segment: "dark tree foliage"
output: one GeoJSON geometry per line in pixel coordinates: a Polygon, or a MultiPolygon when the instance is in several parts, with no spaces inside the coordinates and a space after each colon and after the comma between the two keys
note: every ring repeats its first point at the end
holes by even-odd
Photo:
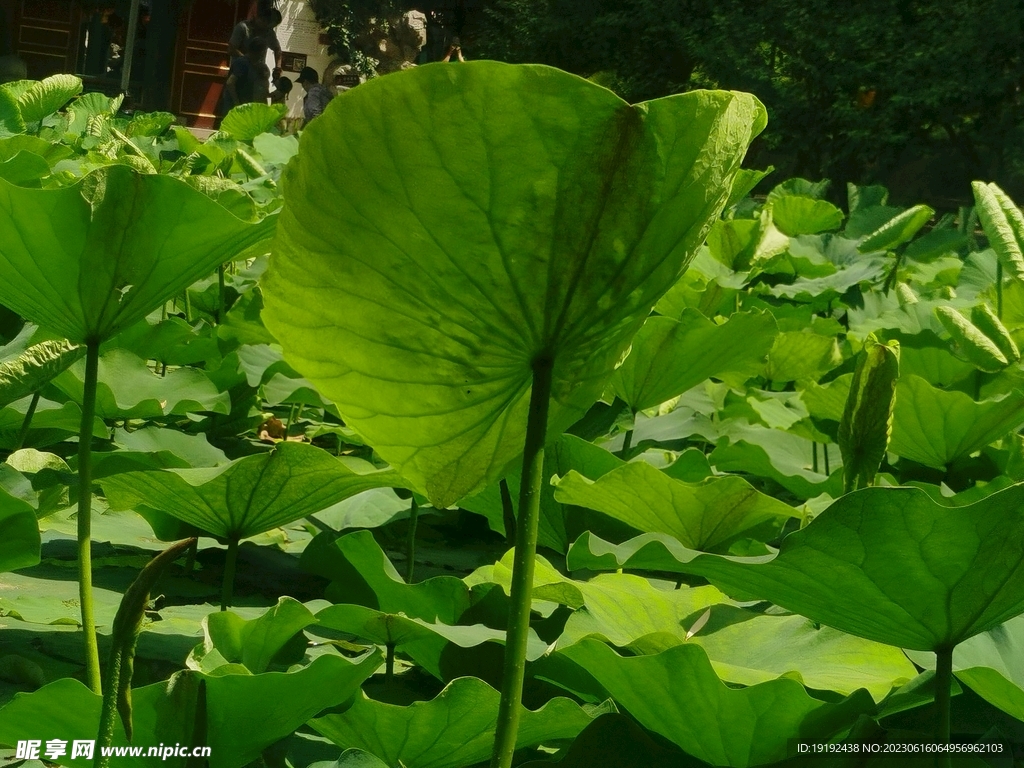
{"type": "Polygon", "coordinates": [[[718,87],[752,91],[770,110],[769,129],[755,148],[753,160],[778,166],[780,175],[828,176],[837,181],[886,182],[900,198],[923,198],[944,206],[968,199],[970,178],[993,178],[1018,192],[1024,173],[1024,4],[1017,0],[860,0],[841,4],[829,0],[575,0],[492,0],[481,10],[476,54],[510,61],[547,63],[602,81],[633,102],[700,87],[718,87]]]}

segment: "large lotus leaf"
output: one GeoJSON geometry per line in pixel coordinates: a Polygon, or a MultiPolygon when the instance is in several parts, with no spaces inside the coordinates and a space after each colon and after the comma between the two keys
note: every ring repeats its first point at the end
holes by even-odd
{"type": "Polygon", "coordinates": [[[286,205],[265,287],[267,328],[280,340],[290,362],[336,404],[348,423],[441,508],[494,482],[522,450],[534,366],[550,359],[554,372],[548,434],[560,433],[590,408],[650,309],[686,267],[724,203],[746,146],[765,123],[762,105],[746,94],[698,91],[631,106],[597,85],[549,68],[480,61],[458,68],[435,65],[397,73],[343,94],[302,134],[300,155],[288,166],[286,205]]]}
{"type": "Polygon", "coordinates": [[[473,602],[470,587],[461,579],[449,576],[438,576],[413,584],[407,585],[369,531],[360,531],[333,540],[322,535],[313,540],[303,552],[300,564],[306,570],[332,580],[337,591],[329,594],[333,601],[360,604],[388,613],[400,613],[432,623],[455,624],[473,602]]]}
{"type": "Polygon", "coordinates": [[[390,768],[388,765],[373,755],[362,750],[354,749],[344,751],[336,761],[330,762],[321,761],[310,765],[306,768],[390,768]]]}
{"type": "MultiPolygon", "coordinates": [[[[916,676],[916,670],[900,649],[852,636],[827,627],[819,627],[803,617],[757,614],[735,607],[720,605],[711,609],[709,621],[688,640],[699,645],[706,651],[718,676],[729,683],[752,685],[782,676],[793,677],[812,689],[829,690],[848,696],[862,687],[878,702],[894,689],[916,676]]],[[[660,634],[646,637],[638,634],[627,644],[613,643],[647,653],[657,652],[687,640],[687,627],[678,625],[659,630],[660,634]]],[[[566,633],[573,629],[577,612],[567,622],[566,633]]]]}
{"type": "Polygon", "coordinates": [[[745,480],[736,476],[710,478],[700,483],[688,483],[674,479],[646,462],[632,462],[610,472],[594,482],[573,471],[557,482],[555,499],[562,502],[590,508],[619,520],[642,532],[668,533],[692,549],[713,550],[727,544],[738,536],[765,523],[773,522],[780,526],[798,513],[785,503],[757,491],[745,480]]]}
{"type": "MultiPolygon", "coordinates": [[[[36,447],[58,443],[66,439],[68,435],[79,432],[81,421],[81,409],[74,403],[58,403],[42,398],[38,403],[25,444],[36,447]]],[[[15,450],[19,447],[18,440],[32,398],[27,397],[0,410],[0,447],[6,450],[15,450]]],[[[102,439],[109,437],[109,430],[98,416],[94,421],[93,432],[94,436],[102,439]]]]}
{"type": "Polygon", "coordinates": [[[40,179],[49,173],[50,167],[44,158],[29,152],[22,151],[7,161],[0,161],[0,178],[13,184],[34,187],[40,186],[40,179]]]}
{"type": "Polygon", "coordinates": [[[680,645],[656,655],[623,658],[608,646],[595,640],[586,640],[560,652],[591,674],[625,710],[647,728],[664,736],[689,754],[715,766],[758,766],[778,761],[795,753],[795,742],[824,741],[853,722],[859,714],[873,710],[872,700],[865,692],[831,705],[810,697],[798,681],[783,678],[740,689],[729,689],[716,675],[704,650],[693,644],[680,645]]]}
{"type": "Polygon", "coordinates": [[[904,376],[897,384],[890,452],[925,465],[941,469],[954,460],[969,455],[1024,424],[1024,392],[1016,390],[1006,395],[977,402],[964,393],[940,390],[918,376],[904,376]]]}
{"type": "Polygon", "coordinates": [[[284,442],[277,445],[272,451],[239,459],[229,464],[216,467],[123,473],[102,479],[102,485],[113,509],[128,509],[140,504],[171,515],[212,534],[230,539],[249,537],[315,513],[353,495],[372,488],[402,486],[402,481],[393,470],[374,470],[370,464],[351,460],[347,463],[311,445],[284,442]]]}
{"type": "Polygon", "coordinates": [[[633,339],[631,351],[623,363],[615,372],[610,383],[615,393],[635,410],[642,410],[656,406],[679,395],[712,376],[740,383],[760,373],[777,332],[775,320],[769,313],[736,313],[723,325],[715,325],[696,310],[687,308],[678,321],[665,317],[651,317],[633,339]]]}
{"type": "Polygon", "coordinates": [[[813,456],[816,448],[810,439],[779,429],[766,428],[759,425],[728,425],[725,440],[721,440],[708,458],[714,467],[723,472],[741,472],[774,480],[801,499],[809,499],[825,492],[837,497],[842,491],[841,453],[835,445],[821,444],[817,446],[820,458],[818,471],[814,469],[813,456]],[[823,453],[828,450],[830,475],[824,475],[825,463],[823,453]]]}
{"type": "Polygon", "coordinates": [[[842,224],[844,216],[841,210],[826,201],[793,194],[784,194],[770,201],[772,221],[786,235],[793,237],[838,229],[842,224]]]}
{"type": "Polygon", "coordinates": [[[73,186],[52,190],[24,189],[0,182],[0,302],[27,318],[76,342],[107,339],[135,322],[239,252],[268,236],[273,227],[273,216],[260,224],[250,224],[237,219],[216,203],[176,179],[160,175],[139,176],[124,166],[116,165],[97,171],[73,186]]]}
{"type": "Polygon", "coordinates": [[[33,393],[84,355],[85,349],[64,341],[43,341],[33,344],[32,339],[37,328],[28,324],[12,342],[0,349],[0,409],[33,393]]]}
{"type": "Polygon", "coordinates": [[[779,554],[747,559],[700,555],[688,562],[687,570],[704,576],[723,590],[758,596],[826,625],[872,640],[915,650],[947,649],[1024,611],[1024,484],[1018,484],[965,507],[951,507],[934,502],[925,492],[915,488],[868,488],[842,497],[801,530],[784,538],[779,554]]]}
{"type": "Polygon", "coordinates": [[[40,535],[34,509],[27,501],[11,495],[4,489],[0,488],[0,573],[33,566],[40,562],[40,535]]]}
{"type": "Polygon", "coordinates": [[[842,357],[835,337],[825,336],[809,331],[789,331],[778,334],[768,355],[768,360],[764,370],[764,376],[771,381],[784,382],[808,379],[816,379],[842,362],[842,357]]]}
{"type": "MultiPolygon", "coordinates": [[[[188,671],[168,681],[133,690],[134,745],[154,746],[160,743],[189,742],[198,709],[197,742],[211,748],[210,768],[240,768],[258,758],[263,749],[288,735],[315,714],[345,702],[381,664],[380,654],[375,652],[353,660],[334,655],[318,657],[307,666],[285,673],[207,675],[188,671]],[[205,686],[205,701],[197,700],[200,679],[205,686]],[[200,719],[205,708],[205,723],[200,719]]],[[[96,739],[102,699],[76,680],[65,677],[33,693],[19,695],[0,712],[0,744],[13,746],[22,739],[96,739]]],[[[119,758],[118,766],[145,766],[154,760],[119,758]]],[[[120,747],[128,744],[118,718],[113,744],[120,747]]],[[[59,762],[65,765],[92,765],[92,760],[70,760],[67,756],[59,762]]],[[[164,763],[184,767],[186,760],[164,763]]]]}
{"type": "Polygon", "coordinates": [[[57,74],[31,84],[18,98],[18,105],[25,122],[30,124],[39,122],[59,110],[82,91],[83,85],[81,79],[72,75],[64,74],[57,74]]]}
{"type": "MultiPolygon", "coordinates": [[[[227,414],[230,410],[230,396],[226,393],[222,393],[203,371],[186,367],[168,371],[164,377],[153,373],[142,358],[124,349],[112,349],[99,358],[96,403],[96,414],[104,419],[155,418],[171,414],[185,414],[200,411],[227,414]]],[[[54,379],[54,385],[80,405],[84,397],[85,360],[79,360],[54,379]]]]}
{"type": "Polygon", "coordinates": [[[227,663],[240,663],[253,673],[261,673],[266,671],[275,655],[298,633],[317,621],[311,611],[292,597],[281,597],[276,605],[261,616],[247,621],[229,610],[213,613],[203,619],[205,635],[204,651],[208,652],[215,648],[227,663]]]}
{"type": "MultiPolygon", "coordinates": [[[[431,623],[402,614],[386,613],[358,605],[334,605],[320,611],[315,615],[319,626],[380,645],[392,645],[409,655],[427,672],[442,679],[441,655],[449,643],[459,648],[471,648],[490,641],[504,644],[506,633],[480,624],[468,626],[431,623]]],[[[548,647],[531,628],[529,635],[526,658],[531,661],[543,656],[548,647]]]]}
{"type": "MultiPolygon", "coordinates": [[[[543,477],[548,478],[565,475],[574,469],[586,477],[596,479],[623,464],[622,460],[604,448],[570,434],[563,434],[554,442],[549,445],[545,453],[543,477]]],[[[576,526],[570,511],[555,498],[555,488],[546,483],[541,489],[541,514],[538,533],[538,545],[565,553],[573,537],[571,529],[576,526]]],[[[487,517],[492,530],[506,534],[506,525],[499,484],[493,484],[482,493],[462,501],[459,506],[487,517]]],[[[520,487],[520,471],[514,467],[506,477],[512,499],[517,499],[520,487]]]]}
{"type": "MultiPolygon", "coordinates": [[[[371,700],[364,695],[358,696],[352,706],[342,714],[332,714],[311,720],[309,726],[343,748],[360,748],[379,757],[389,766],[403,765],[409,768],[462,768],[485,760],[492,751],[500,694],[484,682],[467,676],[453,681],[433,700],[402,707],[371,700]]],[[[553,698],[537,711],[522,710],[516,747],[522,748],[553,740],[573,738],[592,721],[594,716],[566,698],[553,698]]]]}
{"type": "Polygon", "coordinates": [[[710,606],[727,602],[727,598],[716,588],[708,586],[670,590],[660,589],[641,577],[630,574],[601,574],[586,582],[571,582],[581,592],[583,604],[571,616],[557,642],[560,648],[573,644],[590,635],[599,635],[602,639],[622,647],[632,644],[636,639],[659,632],[677,633],[684,637],[701,613],[710,606]]]}
{"type": "MultiPolygon", "coordinates": [[[[552,601],[577,609],[572,629],[566,626],[566,633],[557,643],[562,646],[576,642],[588,634],[600,632],[611,642],[625,646],[635,637],[662,631],[668,624],[681,622],[712,605],[728,602],[728,598],[715,587],[682,588],[673,590],[660,589],[642,577],[631,574],[602,574],[584,582],[565,577],[542,558],[538,558],[534,572],[533,599],[552,601]]],[[[512,556],[510,551],[495,565],[479,569],[466,579],[467,583],[491,582],[500,585],[506,593],[510,592],[512,556]]]]}
{"type": "Polygon", "coordinates": [[[287,113],[287,106],[278,104],[254,103],[245,103],[230,110],[221,123],[220,130],[232,138],[242,141],[252,141],[258,136],[271,130],[287,113]]]}

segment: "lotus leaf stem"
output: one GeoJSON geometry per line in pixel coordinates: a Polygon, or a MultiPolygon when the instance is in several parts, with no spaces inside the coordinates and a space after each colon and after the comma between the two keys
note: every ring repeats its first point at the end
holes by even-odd
{"type": "Polygon", "coordinates": [[[32,421],[40,399],[40,395],[38,391],[33,395],[18,435],[17,441],[15,446],[15,450],[19,450],[23,448],[26,439],[31,426],[32,421]]]}
{"type": "Polygon", "coordinates": [[[79,492],[77,524],[80,607],[84,637],[86,684],[96,694],[102,694],[101,673],[93,603],[91,556],[91,518],[92,484],[91,450],[98,378],[99,340],[92,340],[87,343],[86,366],[78,451],[78,470],[79,492]]]}
{"type": "Polygon", "coordinates": [[[517,742],[530,622],[535,559],[537,545],[548,413],[552,385],[553,359],[543,355],[535,360],[533,366],[533,380],[525,440],[510,598],[509,618],[505,644],[504,671],[491,768],[510,768],[517,742]]]}
{"type": "Polygon", "coordinates": [[[396,645],[394,641],[386,643],[385,678],[385,685],[389,688],[393,685],[395,660],[395,651],[396,645]]]}
{"type": "MultiPolygon", "coordinates": [[[[936,685],[935,701],[937,722],[935,741],[940,744],[948,744],[950,740],[950,709],[952,678],[952,659],[953,647],[936,651],[935,687],[936,685]]],[[[938,762],[939,768],[948,768],[952,765],[950,752],[939,754],[938,762]]]]}
{"type": "Polygon", "coordinates": [[[628,429],[625,434],[621,451],[621,456],[623,460],[628,460],[630,450],[632,446],[633,433],[633,429],[628,429]]]}
{"type": "Polygon", "coordinates": [[[238,549],[239,545],[239,539],[235,537],[229,540],[226,554],[222,587],[221,611],[226,611],[231,605],[232,600],[238,549]]]}

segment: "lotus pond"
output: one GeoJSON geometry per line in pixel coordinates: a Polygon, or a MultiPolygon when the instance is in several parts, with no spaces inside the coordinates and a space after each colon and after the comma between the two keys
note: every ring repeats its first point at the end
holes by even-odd
{"type": "Polygon", "coordinates": [[[387,75],[345,93],[299,137],[278,135],[276,107],[244,105],[202,143],[165,113],[133,114],[67,76],[0,86],[0,693],[0,765],[148,766],[155,757],[100,754],[103,746],[203,745],[210,757],[163,759],[178,768],[653,768],[704,766],[1014,766],[1024,761],[1024,213],[995,184],[975,183],[975,205],[941,214],[926,206],[895,207],[882,187],[850,187],[836,206],[827,181],[777,180],[741,165],[748,146],[766,124],[764,107],[745,93],[699,91],[630,107],[602,87],[546,67],[474,62],[387,75]],[[90,758],[48,747],[51,740],[97,742],[90,758]]]}

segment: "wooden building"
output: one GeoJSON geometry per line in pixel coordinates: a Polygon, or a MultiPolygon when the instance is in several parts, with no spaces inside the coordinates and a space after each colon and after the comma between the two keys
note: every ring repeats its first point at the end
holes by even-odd
{"type": "MultiPolygon", "coordinates": [[[[133,104],[145,110],[167,110],[179,116],[185,123],[199,127],[212,127],[228,67],[227,42],[236,23],[254,13],[255,0],[143,0],[128,97],[133,104]]],[[[27,64],[30,79],[38,79],[60,72],[82,75],[88,89],[117,93],[121,85],[115,58],[110,57],[128,20],[131,0],[0,0],[0,55],[15,54],[27,64]]]]}

